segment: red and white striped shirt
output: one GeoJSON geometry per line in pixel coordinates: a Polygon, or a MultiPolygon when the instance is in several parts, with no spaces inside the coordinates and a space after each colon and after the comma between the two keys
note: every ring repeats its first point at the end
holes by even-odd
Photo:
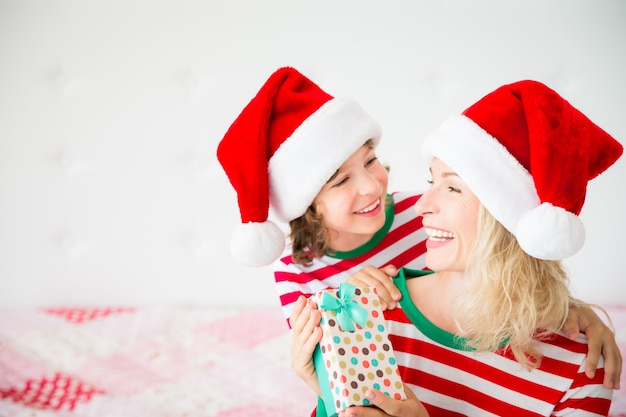
{"type": "Polygon", "coordinates": [[[425,241],[427,237],[423,229],[421,217],[418,217],[413,207],[420,195],[412,193],[394,193],[387,198],[386,223],[365,245],[348,252],[340,252],[314,259],[310,267],[305,267],[292,261],[292,249],[289,243],[279,259],[273,264],[276,286],[285,317],[289,318],[295,301],[302,295],[308,297],[320,290],[339,287],[351,275],[367,265],[371,265],[380,268],[390,264],[399,268],[424,269],[425,241]]]}
{"type": "Polygon", "coordinates": [[[516,361],[510,351],[484,352],[477,353],[466,349],[462,339],[437,327],[422,315],[412,302],[407,290],[404,277],[393,279],[403,295],[399,308],[385,312],[389,334],[404,383],[408,385],[427,409],[431,417],[484,416],[607,416],[611,403],[612,391],[602,386],[604,373],[602,360],[593,379],[587,378],[584,372],[587,352],[587,339],[582,335],[574,342],[561,333],[539,342],[543,355],[540,367],[529,372],[516,361]]]}

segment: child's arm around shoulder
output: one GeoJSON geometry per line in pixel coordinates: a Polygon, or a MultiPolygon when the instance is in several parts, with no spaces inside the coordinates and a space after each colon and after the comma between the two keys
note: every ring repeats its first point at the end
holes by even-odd
{"type": "Polygon", "coordinates": [[[622,357],[613,331],[607,326],[593,309],[586,303],[578,301],[570,306],[570,311],[567,320],[562,329],[571,339],[576,339],[579,332],[585,333],[588,341],[588,349],[585,372],[589,378],[593,378],[602,355],[604,358],[604,376],[603,383],[604,387],[611,389],[620,389],[620,380],[622,368],[622,357]]]}

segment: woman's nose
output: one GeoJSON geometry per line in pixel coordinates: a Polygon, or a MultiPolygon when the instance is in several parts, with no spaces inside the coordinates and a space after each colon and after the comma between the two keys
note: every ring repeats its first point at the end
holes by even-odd
{"type": "Polygon", "coordinates": [[[430,189],[426,191],[419,197],[414,206],[414,209],[419,216],[423,216],[426,214],[432,213],[434,211],[434,207],[432,199],[432,191],[430,189]]]}

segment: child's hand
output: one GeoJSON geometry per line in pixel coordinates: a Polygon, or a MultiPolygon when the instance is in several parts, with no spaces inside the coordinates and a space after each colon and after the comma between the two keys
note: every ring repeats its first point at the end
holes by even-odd
{"type": "Polygon", "coordinates": [[[376,287],[377,292],[382,304],[382,310],[393,309],[396,307],[396,303],[400,300],[402,295],[393,282],[391,278],[397,276],[398,270],[392,264],[379,269],[369,265],[347,278],[347,282],[358,287],[376,287]]]}
{"type": "Polygon", "coordinates": [[[405,385],[405,392],[407,396],[407,400],[398,400],[391,398],[376,390],[371,389],[366,392],[366,396],[374,407],[350,407],[339,413],[339,417],[428,417],[429,415],[426,409],[411,390],[405,385]]]}
{"type": "Polygon", "coordinates": [[[319,325],[321,318],[321,314],[313,301],[300,296],[294,305],[290,320],[292,331],[291,366],[297,375],[302,379],[320,396],[321,392],[314,365],[313,354],[315,348],[321,339],[322,334],[322,330],[319,325]]]}
{"type": "Polygon", "coordinates": [[[620,379],[622,368],[622,357],[613,332],[591,308],[588,304],[584,304],[578,305],[571,305],[567,320],[562,329],[571,339],[575,339],[580,331],[585,333],[588,340],[588,351],[585,371],[588,377],[593,378],[602,353],[604,360],[604,379],[603,384],[606,388],[613,389],[620,389],[620,379]]]}

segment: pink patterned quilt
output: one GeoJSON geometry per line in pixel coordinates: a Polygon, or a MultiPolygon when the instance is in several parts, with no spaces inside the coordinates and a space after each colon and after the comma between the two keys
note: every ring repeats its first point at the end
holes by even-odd
{"type": "MultiPolygon", "coordinates": [[[[94,308],[20,309],[6,308],[0,310],[0,417],[266,417],[308,417],[315,404],[315,396],[292,372],[289,366],[290,337],[280,309],[231,309],[171,307],[155,308],[94,308]]],[[[626,306],[607,308],[615,324],[619,342],[626,358],[626,306]]],[[[614,394],[611,416],[626,416],[626,388],[614,394]]],[[[621,382],[626,387],[626,377],[621,382]]]]}

